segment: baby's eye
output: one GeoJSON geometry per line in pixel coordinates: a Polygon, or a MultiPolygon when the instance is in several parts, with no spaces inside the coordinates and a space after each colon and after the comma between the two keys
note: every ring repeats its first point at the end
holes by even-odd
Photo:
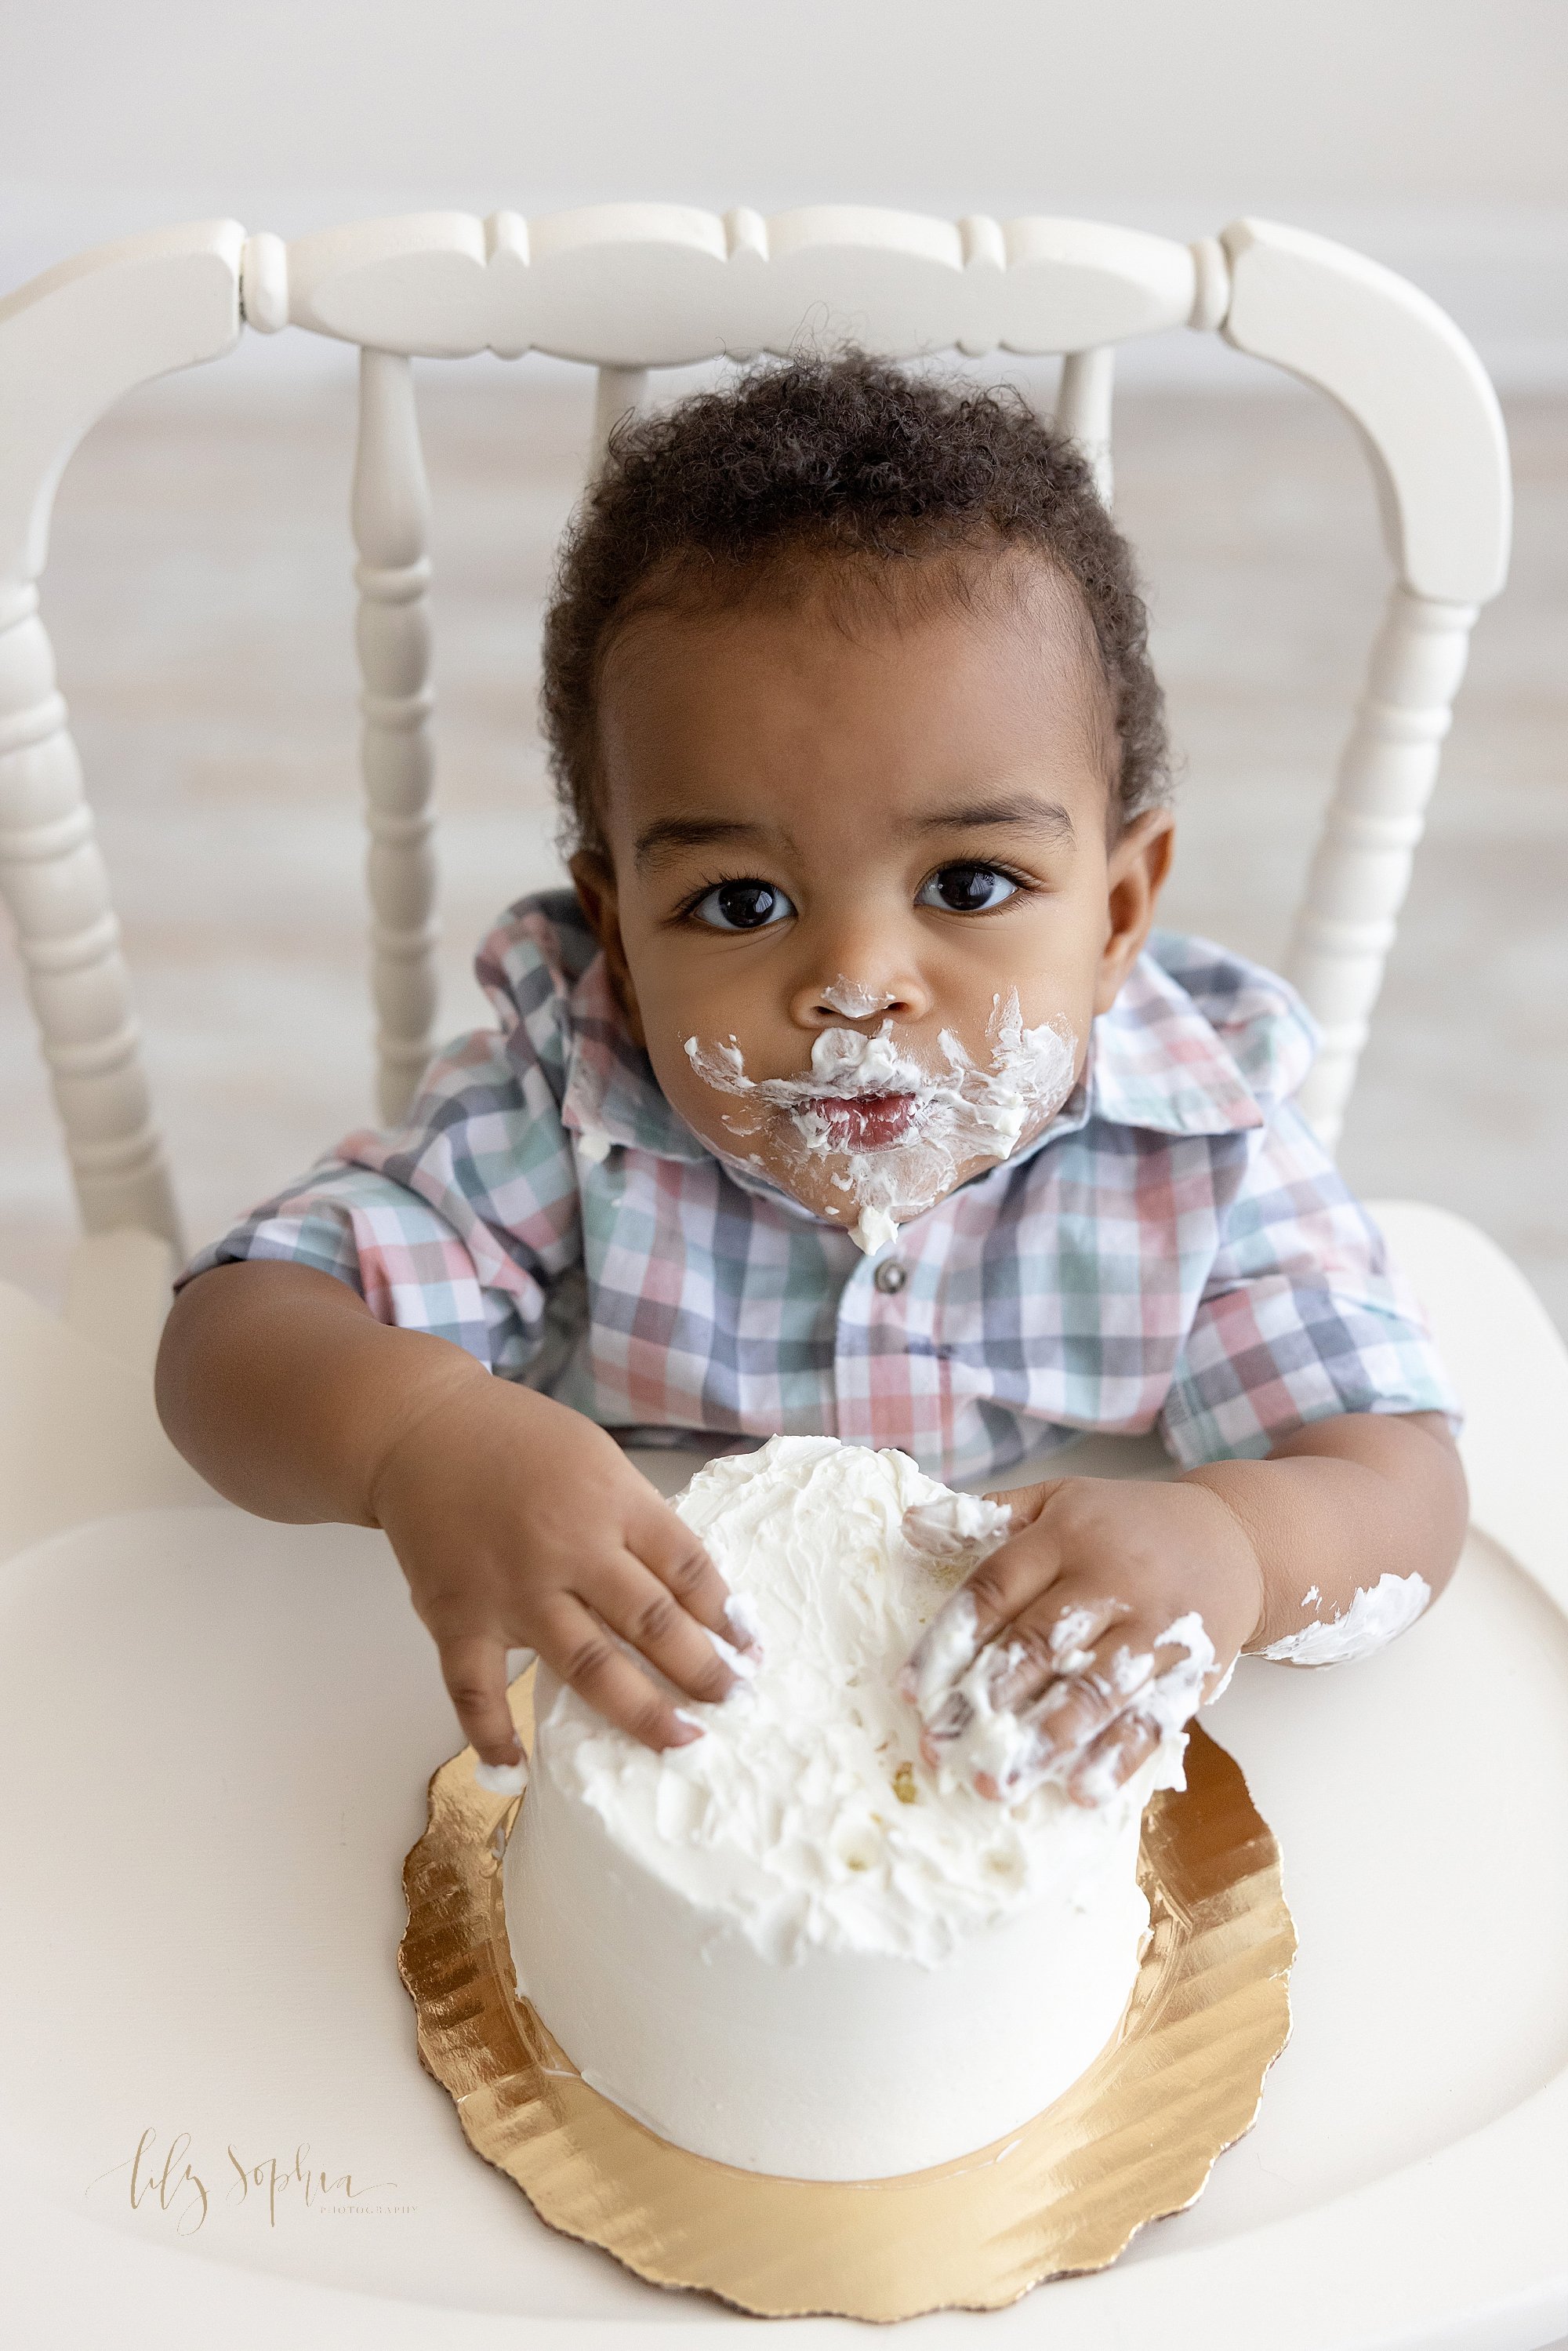
{"type": "Polygon", "coordinates": [[[997,869],[980,864],[954,862],[940,869],[922,887],[915,903],[946,911],[967,913],[988,911],[1004,904],[1018,892],[1019,885],[997,869]]]}
{"type": "Polygon", "coordinates": [[[786,918],[795,912],[792,903],[777,887],[759,881],[744,880],[727,883],[711,889],[691,910],[695,918],[709,925],[722,930],[747,931],[759,929],[786,918]]]}

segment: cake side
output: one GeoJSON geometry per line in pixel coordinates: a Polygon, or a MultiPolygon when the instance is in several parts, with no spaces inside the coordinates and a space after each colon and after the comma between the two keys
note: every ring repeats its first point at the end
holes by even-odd
{"type": "Polygon", "coordinates": [[[1134,1979],[1149,1912],[1136,1880],[1137,1813],[1103,1851],[1099,1870],[972,1937],[939,1968],[885,1954],[810,1949],[791,1964],[770,1961],[732,1917],[700,1909],[612,1842],[601,1820],[547,1774],[533,1776],[505,1865],[506,1908],[519,1987],[591,2085],[674,2145],[742,2168],[807,2179],[869,2179],[924,2168],[991,2143],[1040,2113],[1083,2071],[1115,2032],[1134,1979]]]}

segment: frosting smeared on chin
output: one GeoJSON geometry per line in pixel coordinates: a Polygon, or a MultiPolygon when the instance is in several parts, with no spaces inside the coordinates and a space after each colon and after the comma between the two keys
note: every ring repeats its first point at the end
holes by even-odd
{"type": "Polygon", "coordinates": [[[932,1070],[896,1040],[890,1019],[874,1033],[831,1028],[814,1039],[809,1076],[758,1080],[748,1076],[739,1043],[685,1039],[684,1049],[697,1077],[743,1106],[723,1119],[727,1129],[744,1141],[766,1134],[772,1146],[768,1170],[792,1190],[813,1166],[859,1210],[851,1236],[868,1255],[887,1245],[900,1222],[936,1204],[976,1161],[1004,1162],[1061,1106],[1075,1081],[1076,1040],[1064,1026],[1025,1027],[1016,990],[995,1000],[988,1031],[988,1061],[978,1066],[949,1029],[937,1039],[942,1066],[932,1070]]]}

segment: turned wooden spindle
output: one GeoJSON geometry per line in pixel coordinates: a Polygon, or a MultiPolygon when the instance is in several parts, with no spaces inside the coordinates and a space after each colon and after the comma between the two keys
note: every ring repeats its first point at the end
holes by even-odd
{"type": "Polygon", "coordinates": [[[1109,507],[1113,496],[1112,410],[1114,371],[1114,351],[1110,346],[1068,354],[1063,360],[1055,418],[1059,429],[1070,435],[1089,461],[1102,500],[1109,507]]]}
{"type": "Polygon", "coordinates": [[[359,432],[351,503],[360,600],[355,637],[362,680],[361,761],[369,835],[367,878],[372,914],[372,987],[377,1017],[378,1102],[382,1119],[393,1123],[405,1113],[434,1049],[438,995],[436,876],[434,844],[429,529],[429,502],[408,357],[365,348],[361,353],[359,432]]]}
{"type": "Polygon", "coordinates": [[[134,1224],[178,1243],[177,1212],[140,1061],[140,1035],[92,819],[33,583],[0,582],[0,891],[10,908],[85,1228],[95,1234],[134,1224]]]}
{"type": "Polygon", "coordinates": [[[1428,599],[1396,584],[1373,652],[1367,687],[1354,718],[1285,967],[1323,1030],[1322,1050],[1300,1094],[1301,1104],[1330,1148],[1337,1142],[1406,890],[1478,608],[1428,599]]]}
{"type": "Polygon", "coordinates": [[[610,435],[618,423],[638,411],[645,398],[648,371],[644,369],[603,366],[598,369],[588,469],[590,478],[598,472],[607,450],[610,435]]]}

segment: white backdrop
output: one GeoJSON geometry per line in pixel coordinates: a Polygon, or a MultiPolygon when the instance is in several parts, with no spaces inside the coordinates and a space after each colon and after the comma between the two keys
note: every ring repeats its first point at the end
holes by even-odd
{"type": "MultiPolygon", "coordinates": [[[[768,209],[837,198],[946,212],[1074,211],[1193,236],[1247,209],[1322,228],[1406,270],[1458,316],[1505,384],[1568,381],[1568,8],[1557,0],[15,0],[0,13],[0,288],[84,244],[170,219],[223,213],[287,234],[370,213],[445,205],[532,212],[613,198],[648,197],[768,209]]],[[[1155,359],[1193,365],[1211,344],[1187,338],[1155,359]]]]}

